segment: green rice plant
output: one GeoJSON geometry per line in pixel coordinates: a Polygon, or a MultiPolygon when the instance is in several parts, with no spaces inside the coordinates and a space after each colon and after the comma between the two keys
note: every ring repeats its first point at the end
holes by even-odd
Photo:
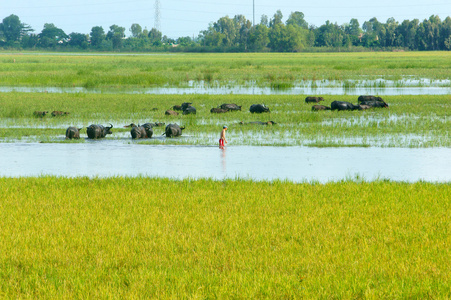
{"type": "Polygon", "coordinates": [[[216,181],[207,179],[191,180],[176,180],[138,177],[90,178],[64,178],[50,177],[28,178],[0,178],[2,196],[0,215],[2,234],[0,241],[0,290],[4,298],[143,298],[319,298],[448,298],[450,289],[451,273],[448,267],[449,224],[451,185],[420,182],[411,184],[384,180],[368,182],[358,174],[342,181],[322,184],[316,182],[295,184],[283,181],[257,182],[240,179],[216,181]]]}

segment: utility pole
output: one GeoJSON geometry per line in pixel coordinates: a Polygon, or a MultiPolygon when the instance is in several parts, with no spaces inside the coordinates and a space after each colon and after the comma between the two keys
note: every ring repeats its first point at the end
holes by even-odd
{"type": "Polygon", "coordinates": [[[156,0],[154,5],[155,11],[155,17],[154,28],[161,32],[160,15],[160,1],[158,0],[156,0]]]}
{"type": "Polygon", "coordinates": [[[255,0],[253,0],[253,26],[255,26],[255,0]]]}

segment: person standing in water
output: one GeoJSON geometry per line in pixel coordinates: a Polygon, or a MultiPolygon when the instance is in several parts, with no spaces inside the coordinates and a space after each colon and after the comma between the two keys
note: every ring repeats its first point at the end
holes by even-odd
{"type": "Polygon", "coordinates": [[[221,133],[219,141],[219,145],[220,147],[224,147],[224,143],[228,144],[227,143],[227,141],[225,137],[225,133],[228,127],[224,125],[223,128],[222,132],[221,133]]]}

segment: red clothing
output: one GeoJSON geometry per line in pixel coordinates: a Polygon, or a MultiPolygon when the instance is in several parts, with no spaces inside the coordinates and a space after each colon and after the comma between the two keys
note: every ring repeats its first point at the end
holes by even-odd
{"type": "Polygon", "coordinates": [[[219,146],[224,147],[224,140],[223,139],[219,139],[219,146]]]}

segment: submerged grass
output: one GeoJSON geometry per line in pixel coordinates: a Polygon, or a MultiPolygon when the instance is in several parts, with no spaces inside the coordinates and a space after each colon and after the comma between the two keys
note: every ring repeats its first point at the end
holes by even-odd
{"type": "MultiPolygon", "coordinates": [[[[121,94],[72,94],[26,93],[13,92],[0,94],[0,138],[14,140],[33,136],[32,141],[61,141],[68,126],[82,127],[82,137],[86,137],[86,127],[92,124],[113,124],[113,135],[106,138],[128,137],[127,130],[123,126],[132,123],[159,122],[180,124],[187,127],[183,133],[184,138],[175,140],[161,139],[147,141],[143,143],[175,143],[209,145],[216,144],[219,132],[224,124],[229,125],[228,138],[230,145],[259,145],[343,146],[432,147],[451,147],[451,139],[449,132],[451,119],[448,113],[451,109],[451,99],[449,95],[439,96],[388,96],[383,98],[391,106],[387,109],[374,109],[362,111],[349,111],[341,112],[333,111],[311,112],[311,105],[304,102],[305,95],[169,95],[121,94]],[[164,111],[184,102],[192,102],[198,111],[196,115],[165,116],[164,111]],[[224,103],[235,103],[242,106],[242,111],[219,114],[210,114],[210,109],[224,103]],[[46,116],[39,119],[32,114],[36,111],[49,111],[58,110],[70,112],[69,115],[58,117],[46,116]],[[250,104],[265,103],[272,112],[264,114],[251,114],[249,110],[250,104]],[[271,126],[248,124],[239,124],[257,121],[264,122],[272,120],[278,124],[271,126]]],[[[322,104],[329,105],[334,99],[357,103],[357,96],[345,96],[324,96],[325,100],[322,104]]],[[[155,127],[153,136],[161,136],[165,127],[155,127]]]]}
{"type": "Polygon", "coordinates": [[[1,178],[0,225],[2,229],[0,243],[0,295],[4,298],[240,298],[250,299],[307,298],[370,298],[427,298],[444,299],[450,296],[451,273],[449,264],[451,184],[418,183],[412,184],[382,181],[366,182],[361,179],[326,184],[275,182],[152,179],[148,178],[73,178],[40,177],[36,178],[1,178]]]}

